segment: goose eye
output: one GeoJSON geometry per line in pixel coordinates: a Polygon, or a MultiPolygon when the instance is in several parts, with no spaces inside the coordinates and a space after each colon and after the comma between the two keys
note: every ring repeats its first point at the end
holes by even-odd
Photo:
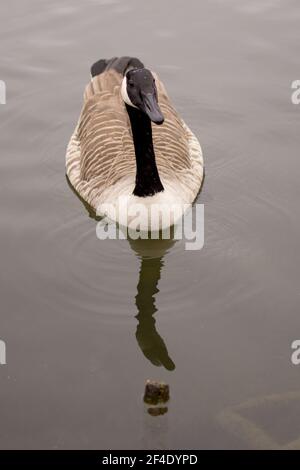
{"type": "Polygon", "coordinates": [[[129,82],[129,86],[132,87],[134,86],[134,83],[133,82],[129,82]]]}

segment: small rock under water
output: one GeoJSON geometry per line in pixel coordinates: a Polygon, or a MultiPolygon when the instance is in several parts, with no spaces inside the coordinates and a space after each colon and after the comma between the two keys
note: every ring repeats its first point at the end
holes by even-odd
{"type": "Polygon", "coordinates": [[[154,417],[163,415],[167,413],[168,411],[168,407],[149,407],[148,410],[147,409],[149,415],[154,416],[154,417]]]}
{"type": "Polygon", "coordinates": [[[168,385],[163,382],[159,382],[155,381],[147,380],[145,387],[144,401],[145,403],[155,405],[159,403],[164,403],[168,401],[169,399],[169,385],[168,385]]]}

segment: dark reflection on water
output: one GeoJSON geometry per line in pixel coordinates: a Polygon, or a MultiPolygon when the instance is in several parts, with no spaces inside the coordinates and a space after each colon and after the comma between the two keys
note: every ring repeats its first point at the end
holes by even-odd
{"type": "Polygon", "coordinates": [[[164,264],[164,253],[170,250],[174,244],[176,240],[133,240],[129,240],[132,249],[139,255],[140,263],[139,280],[137,286],[137,294],[135,298],[135,302],[138,312],[136,316],[138,323],[136,331],[136,338],[141,350],[147,359],[154,365],[159,366],[163,366],[170,371],[175,369],[175,365],[170,357],[164,341],[157,331],[156,326],[156,321],[154,316],[157,311],[155,303],[156,295],[159,291],[158,285],[164,264]],[[151,255],[142,254],[148,251],[151,255]]]}
{"type": "MultiPolygon", "coordinates": [[[[156,326],[156,321],[154,316],[157,311],[155,303],[156,299],[156,294],[159,293],[158,284],[161,277],[161,272],[164,265],[164,255],[170,251],[176,242],[173,238],[172,230],[170,230],[170,239],[162,239],[162,233],[158,234],[159,239],[151,239],[149,234],[149,239],[145,239],[139,238],[135,240],[128,236],[128,241],[132,250],[137,256],[140,261],[139,279],[137,286],[137,294],[135,297],[135,303],[138,313],[136,316],[138,323],[136,331],[136,338],[140,348],[146,358],[155,366],[164,366],[167,370],[171,371],[175,369],[175,364],[169,356],[167,348],[164,341],[157,331],[156,326]]],[[[76,196],[82,203],[91,218],[99,222],[103,217],[97,216],[93,208],[83,200],[73,187],[66,175],[66,180],[69,187],[76,196]]]]}

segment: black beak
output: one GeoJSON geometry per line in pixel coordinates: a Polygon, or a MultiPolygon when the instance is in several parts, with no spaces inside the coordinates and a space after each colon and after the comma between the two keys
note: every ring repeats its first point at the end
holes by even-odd
{"type": "Polygon", "coordinates": [[[158,125],[161,125],[164,121],[164,117],[161,111],[157,101],[156,94],[154,93],[144,93],[142,94],[143,102],[143,110],[150,119],[153,122],[158,125]]]}

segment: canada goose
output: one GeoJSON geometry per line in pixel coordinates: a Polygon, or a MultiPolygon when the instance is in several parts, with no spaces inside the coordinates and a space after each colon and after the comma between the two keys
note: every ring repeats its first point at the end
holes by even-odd
{"type": "Polygon", "coordinates": [[[83,106],[79,120],[68,146],[66,156],[66,169],[69,180],[79,195],[101,215],[107,215],[121,224],[120,199],[129,207],[137,203],[148,209],[155,205],[166,210],[173,206],[180,206],[192,204],[200,188],[203,177],[203,161],[201,148],[199,142],[174,109],[163,84],[155,73],[145,68],[139,59],[128,57],[97,61],[91,68],[91,80],[85,89],[83,106]],[[118,207],[116,211],[110,209],[118,207]]]}

